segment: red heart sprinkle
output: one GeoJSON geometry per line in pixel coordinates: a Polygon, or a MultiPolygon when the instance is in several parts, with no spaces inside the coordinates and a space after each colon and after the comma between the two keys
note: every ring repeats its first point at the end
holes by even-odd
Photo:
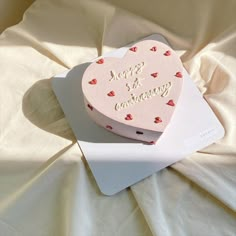
{"type": "Polygon", "coordinates": [[[89,81],[89,84],[93,85],[97,84],[97,80],[95,79],[91,79],[93,80],[89,81]]]}
{"type": "Polygon", "coordinates": [[[95,63],[99,64],[103,64],[104,63],[104,59],[102,58],[100,59],[95,63]]]}
{"type": "Polygon", "coordinates": [[[93,107],[89,104],[87,105],[90,110],[92,111],[93,109],[93,107]]]}
{"type": "Polygon", "coordinates": [[[169,100],[168,103],[165,103],[170,106],[175,106],[175,104],[173,100],[169,100]]]}
{"type": "Polygon", "coordinates": [[[169,50],[165,52],[164,55],[166,56],[170,56],[171,55],[171,51],[169,50]]]}
{"type": "Polygon", "coordinates": [[[106,128],[112,130],[113,129],[112,126],[108,125],[107,124],[106,128]]]}
{"type": "Polygon", "coordinates": [[[153,51],[157,51],[157,47],[155,46],[154,46],[149,50],[153,51]]]}
{"type": "Polygon", "coordinates": [[[129,49],[130,51],[135,52],[137,51],[137,47],[133,47],[129,49]]]}
{"type": "Polygon", "coordinates": [[[180,78],[184,77],[183,76],[181,72],[177,72],[175,75],[176,77],[180,78]]]}
{"type": "Polygon", "coordinates": [[[125,120],[133,120],[133,118],[131,114],[127,114],[125,118],[125,120]]]}
{"type": "Polygon", "coordinates": [[[157,143],[155,141],[151,141],[151,142],[148,143],[151,144],[153,145],[157,143]]]}
{"type": "Polygon", "coordinates": [[[151,75],[154,79],[155,78],[158,76],[158,72],[154,72],[156,73],[152,73],[151,75]]]}
{"type": "Polygon", "coordinates": [[[155,117],[155,121],[153,122],[157,123],[161,123],[162,121],[163,120],[159,117],[155,117]]]}
{"type": "Polygon", "coordinates": [[[115,92],[114,91],[110,91],[107,95],[113,97],[111,96],[115,96],[115,92]]]}

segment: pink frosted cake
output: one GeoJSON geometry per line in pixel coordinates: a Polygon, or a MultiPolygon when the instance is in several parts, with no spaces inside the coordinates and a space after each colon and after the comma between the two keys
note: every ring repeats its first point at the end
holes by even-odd
{"type": "Polygon", "coordinates": [[[147,142],[153,144],[155,143],[168,125],[175,110],[181,92],[183,80],[182,77],[183,66],[179,58],[173,50],[165,44],[152,40],[146,40],[133,45],[127,52],[123,58],[102,58],[91,64],[84,73],[82,80],[82,87],[86,108],[89,115],[97,124],[112,132],[122,136],[147,142]]]}

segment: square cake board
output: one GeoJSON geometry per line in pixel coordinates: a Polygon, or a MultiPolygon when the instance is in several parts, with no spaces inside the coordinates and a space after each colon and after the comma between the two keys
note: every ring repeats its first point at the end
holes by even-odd
{"type": "MultiPolygon", "coordinates": [[[[91,62],[83,64],[79,65],[61,74],[54,77],[52,81],[52,87],[70,125],[77,139],[78,144],[91,170],[102,193],[106,195],[112,195],[122,190],[164,168],[215,142],[224,136],[224,129],[211,109],[193,82],[184,68],[184,82],[178,105],[170,123],[155,146],[119,136],[110,132],[94,123],[89,117],[85,108],[83,95],[81,87],[81,80],[84,72],[91,62]]],[[[132,44],[136,42],[133,43],[104,55],[103,58],[108,57],[115,57],[122,58],[132,44]]],[[[159,41],[169,45],[166,39],[161,34],[154,34],[137,41],[149,39],[159,41]]]]}

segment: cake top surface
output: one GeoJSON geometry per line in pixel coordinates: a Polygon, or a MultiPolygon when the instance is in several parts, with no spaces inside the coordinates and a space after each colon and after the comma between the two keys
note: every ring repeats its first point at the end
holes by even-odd
{"type": "Polygon", "coordinates": [[[162,43],[152,40],[146,40],[135,44],[129,48],[123,58],[114,58],[110,57],[102,58],[90,64],[84,73],[82,80],[82,89],[89,106],[91,106],[96,110],[106,116],[118,122],[132,126],[155,131],[163,132],[170,120],[178,102],[183,82],[182,74],[183,68],[182,62],[174,51],[168,46],[162,43]]]}

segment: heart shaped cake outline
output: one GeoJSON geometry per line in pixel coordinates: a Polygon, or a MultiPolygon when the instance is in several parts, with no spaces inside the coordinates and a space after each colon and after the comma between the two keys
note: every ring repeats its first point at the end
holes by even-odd
{"type": "MultiPolygon", "coordinates": [[[[147,132],[145,131],[163,132],[169,123],[173,115],[180,94],[183,81],[179,79],[183,77],[182,73],[183,67],[181,62],[179,58],[171,48],[164,44],[153,40],[144,40],[149,42],[148,43],[143,41],[139,43],[135,44],[129,48],[123,58],[112,58],[106,57],[105,59],[101,58],[94,63],[93,63],[85,70],[84,75],[82,81],[82,87],[85,98],[85,103],[90,105],[94,108],[89,110],[89,114],[94,121],[105,128],[108,126],[113,127],[111,131],[124,136],[132,138],[146,141],[150,142],[156,140],[153,138],[155,135],[146,139],[144,138],[135,137],[135,135],[128,135],[124,133],[117,131],[122,129],[122,125],[124,129],[133,127],[142,131],[139,131],[145,134],[141,136],[145,136],[147,132]],[[92,74],[93,75],[86,76],[88,71],[91,69],[91,65],[95,65],[100,66],[104,68],[110,67],[111,68],[108,72],[109,76],[106,78],[114,76],[112,68],[116,70],[121,73],[123,71],[119,69],[121,63],[129,54],[135,56],[140,57],[140,63],[139,67],[141,67],[142,59],[143,48],[143,44],[148,44],[146,47],[146,51],[148,51],[154,55],[162,55],[164,59],[166,57],[165,53],[168,52],[168,60],[167,64],[171,62],[171,58],[174,57],[178,64],[177,68],[171,74],[171,80],[177,80],[180,82],[181,86],[179,86],[179,95],[175,98],[169,97],[163,100],[163,104],[171,109],[172,109],[170,118],[165,125],[163,130],[163,125],[166,121],[165,116],[163,120],[159,116],[160,120],[156,119],[157,116],[152,116],[155,118],[150,118],[149,122],[155,124],[152,128],[141,125],[134,124],[139,117],[131,112],[127,112],[126,108],[122,108],[122,113],[118,118],[116,117],[110,116],[110,114],[105,112],[94,104],[94,100],[88,97],[84,87],[87,86],[85,81],[90,81],[93,79],[90,77],[96,78],[96,84],[88,84],[94,88],[98,85],[102,85],[97,89],[95,93],[102,88],[105,93],[105,86],[102,86],[103,83],[102,78],[105,78],[99,72],[95,72],[100,69],[95,69],[92,74]],[[90,114],[98,111],[99,115],[90,114]],[[98,63],[101,59],[103,63],[98,63]],[[103,122],[102,119],[107,120],[103,122]],[[117,123],[114,126],[114,122],[117,123]]],[[[157,80],[159,85],[160,90],[168,87],[169,85],[168,83],[159,84],[164,81],[161,73],[158,67],[156,71],[152,67],[149,75],[150,79],[157,80]]],[[[106,88],[106,96],[114,100],[119,96],[123,97],[124,93],[119,88],[118,91],[119,95],[116,97],[116,88],[117,84],[113,87],[106,88]]],[[[135,82],[136,81],[137,86],[123,85],[123,90],[126,86],[130,94],[132,94],[132,91],[138,91],[138,84],[141,83],[138,78],[137,82],[135,79],[132,81],[135,82]]],[[[158,99],[155,94],[152,99],[158,99]]],[[[119,113],[119,106],[115,112],[119,113]]],[[[146,73],[145,80],[149,79],[146,73]]],[[[111,81],[115,83],[120,81],[113,80],[111,81]]],[[[147,120],[144,120],[144,124],[148,122],[147,120]]],[[[138,64],[132,63],[137,66],[138,64]]],[[[174,84],[172,83],[170,87],[174,84]]],[[[144,103],[148,101],[143,101],[144,103]]],[[[137,136],[136,131],[135,132],[136,136],[137,136]]],[[[110,104],[110,100],[108,103],[110,104]]]]}

